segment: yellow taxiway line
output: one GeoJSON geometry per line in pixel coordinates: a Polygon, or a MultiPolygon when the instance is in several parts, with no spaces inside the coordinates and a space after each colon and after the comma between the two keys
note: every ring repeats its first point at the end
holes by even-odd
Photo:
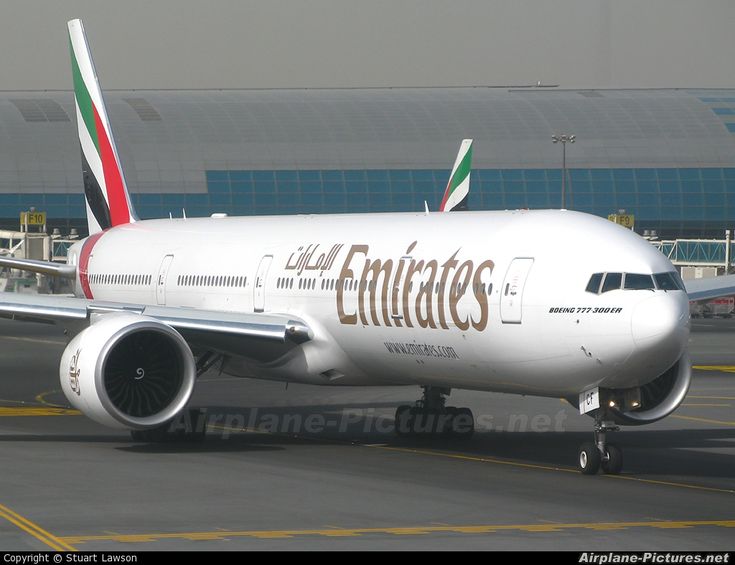
{"type": "MultiPolygon", "coordinates": [[[[544,465],[533,464],[499,459],[444,452],[431,450],[374,445],[363,445],[369,448],[408,453],[452,459],[511,466],[525,468],[579,474],[577,469],[544,465]]],[[[602,474],[601,478],[622,480],[695,490],[731,494],[735,494],[735,490],[719,488],[693,484],[642,478],[628,475],[614,475],[602,474]]]]}
{"type": "Polygon", "coordinates": [[[723,403],[683,403],[680,407],[731,407],[731,404],[723,403]]]}
{"type": "Polygon", "coordinates": [[[56,389],[38,394],[35,398],[36,404],[28,403],[24,401],[10,400],[0,400],[0,402],[20,404],[24,406],[16,407],[0,406],[0,417],[21,417],[25,416],[34,417],[63,416],[78,416],[82,414],[79,410],[71,409],[64,406],[52,403],[46,400],[46,396],[59,392],[56,389]]]}
{"type": "Polygon", "coordinates": [[[489,534],[508,531],[540,533],[573,530],[612,531],[634,528],[665,529],[681,529],[699,527],[716,527],[735,528],[735,520],[707,520],[705,521],[662,521],[565,523],[507,524],[461,525],[435,525],[400,527],[370,528],[343,528],[276,530],[254,530],[232,531],[225,530],[171,533],[153,533],[70,536],[62,538],[64,542],[72,544],[106,541],[125,543],[147,543],[162,540],[181,540],[218,541],[235,538],[273,539],[306,536],[337,537],[353,537],[365,535],[394,535],[399,536],[444,533],[471,534],[489,534]]]}
{"type": "MultiPolygon", "coordinates": [[[[575,474],[580,473],[576,468],[545,465],[458,453],[416,448],[407,448],[382,444],[350,443],[333,439],[325,440],[323,438],[318,441],[329,441],[335,444],[341,444],[365,448],[427,456],[513,467],[575,474]]],[[[652,479],[646,479],[629,475],[614,475],[602,474],[601,478],[622,480],[684,489],[727,494],[731,495],[735,494],[735,490],[685,483],[652,479]]],[[[263,430],[235,428],[227,426],[213,425],[209,429],[216,429],[233,433],[253,433],[263,435],[277,435],[263,430]]],[[[300,436],[295,437],[308,442],[311,438],[300,436]]]]}
{"type": "Polygon", "coordinates": [[[2,335],[0,339],[7,340],[27,342],[34,343],[39,343],[53,345],[66,345],[67,341],[56,340],[37,338],[17,336],[12,336],[2,335]]]}
{"type": "Polygon", "coordinates": [[[0,517],[6,520],[52,549],[56,551],[76,551],[76,548],[67,541],[50,533],[28,519],[15,512],[6,506],[0,504],[0,517]]]}
{"type": "Polygon", "coordinates": [[[682,420],[694,421],[697,422],[712,424],[728,426],[735,426],[735,421],[726,421],[695,417],[679,415],[680,414],[675,414],[669,417],[682,420]]]}
{"type": "Polygon", "coordinates": [[[42,406],[40,407],[0,407],[0,417],[24,417],[28,416],[33,417],[64,416],[77,416],[81,415],[81,412],[77,410],[61,408],[55,408],[42,406]]]}
{"type": "Polygon", "coordinates": [[[735,373],[735,366],[731,365],[694,365],[692,368],[697,370],[708,371],[724,372],[731,373],[735,373]]]}

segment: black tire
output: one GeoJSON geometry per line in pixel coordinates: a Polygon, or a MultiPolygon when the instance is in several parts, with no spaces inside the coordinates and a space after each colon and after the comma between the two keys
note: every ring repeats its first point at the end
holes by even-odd
{"type": "Polygon", "coordinates": [[[440,430],[438,429],[441,413],[433,411],[423,410],[412,410],[410,424],[411,433],[423,437],[433,436],[440,430]]]}
{"type": "Polygon", "coordinates": [[[616,475],[621,473],[623,465],[623,458],[621,449],[616,444],[606,444],[606,452],[607,458],[601,464],[603,472],[607,474],[616,475]]]}
{"type": "Polygon", "coordinates": [[[601,459],[600,453],[596,445],[591,442],[585,442],[579,447],[577,463],[579,471],[583,474],[588,475],[593,475],[597,473],[600,467],[601,459]]]}
{"type": "Polygon", "coordinates": [[[454,437],[465,440],[469,439],[473,436],[475,429],[475,424],[473,412],[468,408],[464,407],[455,409],[451,423],[451,432],[454,437]]]}
{"type": "Polygon", "coordinates": [[[450,437],[454,436],[454,420],[458,412],[458,409],[453,407],[446,407],[441,415],[440,414],[441,419],[442,429],[437,430],[445,436],[450,437]]]}
{"type": "Polygon", "coordinates": [[[413,431],[413,422],[414,420],[411,413],[411,406],[407,405],[401,405],[396,410],[394,424],[395,434],[400,437],[411,435],[413,431]]]}

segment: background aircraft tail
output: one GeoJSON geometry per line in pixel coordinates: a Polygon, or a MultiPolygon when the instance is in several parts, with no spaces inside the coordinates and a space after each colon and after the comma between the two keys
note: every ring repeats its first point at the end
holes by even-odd
{"type": "Polygon", "coordinates": [[[90,235],[114,226],[134,222],[137,218],[131,202],[101,91],[81,20],[77,19],[68,22],[71,60],[75,98],[77,128],[81,147],[83,178],[89,231],[90,235]]]}
{"type": "Polygon", "coordinates": [[[461,144],[458,154],[451,173],[449,181],[440,206],[440,211],[444,212],[456,210],[468,210],[468,197],[470,186],[470,176],[472,157],[472,139],[464,139],[461,144]]]}

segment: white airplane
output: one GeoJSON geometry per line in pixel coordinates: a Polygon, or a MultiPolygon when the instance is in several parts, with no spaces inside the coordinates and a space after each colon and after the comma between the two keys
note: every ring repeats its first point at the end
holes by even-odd
{"type": "MultiPolygon", "coordinates": [[[[63,324],[72,338],[60,360],[60,384],[69,402],[97,423],[132,430],[135,439],[153,440],[186,407],[198,376],[217,362],[228,375],[323,385],[416,385],[423,388],[422,399],[395,412],[398,433],[425,431],[467,437],[475,428],[470,410],[445,406],[451,388],[564,398],[594,418],[594,440],[579,447],[578,467],[584,474],[621,472],[622,450],[606,441],[606,434],[618,425],[647,424],[668,416],[684,399],[692,377],[687,345],[690,324],[687,291],[669,260],[636,234],[599,217],[564,210],[443,213],[406,213],[138,220],[133,209],[81,22],[75,19],[68,24],[90,236],[71,247],[66,265],[1,258],[0,265],[72,278],[76,297],[5,295],[0,298],[1,316],[63,324]]],[[[456,163],[444,208],[465,200],[462,186],[470,167],[461,167],[469,147],[456,163]]]]}

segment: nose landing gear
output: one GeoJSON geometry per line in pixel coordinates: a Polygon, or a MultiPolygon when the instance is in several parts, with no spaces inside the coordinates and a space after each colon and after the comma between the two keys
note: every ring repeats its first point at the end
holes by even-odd
{"type": "Polygon", "coordinates": [[[474,432],[474,416],[469,408],[457,408],[445,406],[446,398],[450,393],[450,389],[428,386],[424,386],[422,399],[418,400],[413,406],[407,405],[398,406],[395,416],[395,431],[398,436],[433,435],[441,434],[462,439],[468,439],[474,432]]]}
{"type": "Polygon", "coordinates": [[[604,473],[615,475],[621,472],[623,463],[622,452],[617,445],[606,442],[606,432],[619,431],[619,427],[608,421],[605,421],[602,414],[599,413],[595,418],[594,437],[594,442],[586,442],[581,445],[578,452],[578,468],[581,473],[588,475],[595,475],[601,467],[604,473]]]}

